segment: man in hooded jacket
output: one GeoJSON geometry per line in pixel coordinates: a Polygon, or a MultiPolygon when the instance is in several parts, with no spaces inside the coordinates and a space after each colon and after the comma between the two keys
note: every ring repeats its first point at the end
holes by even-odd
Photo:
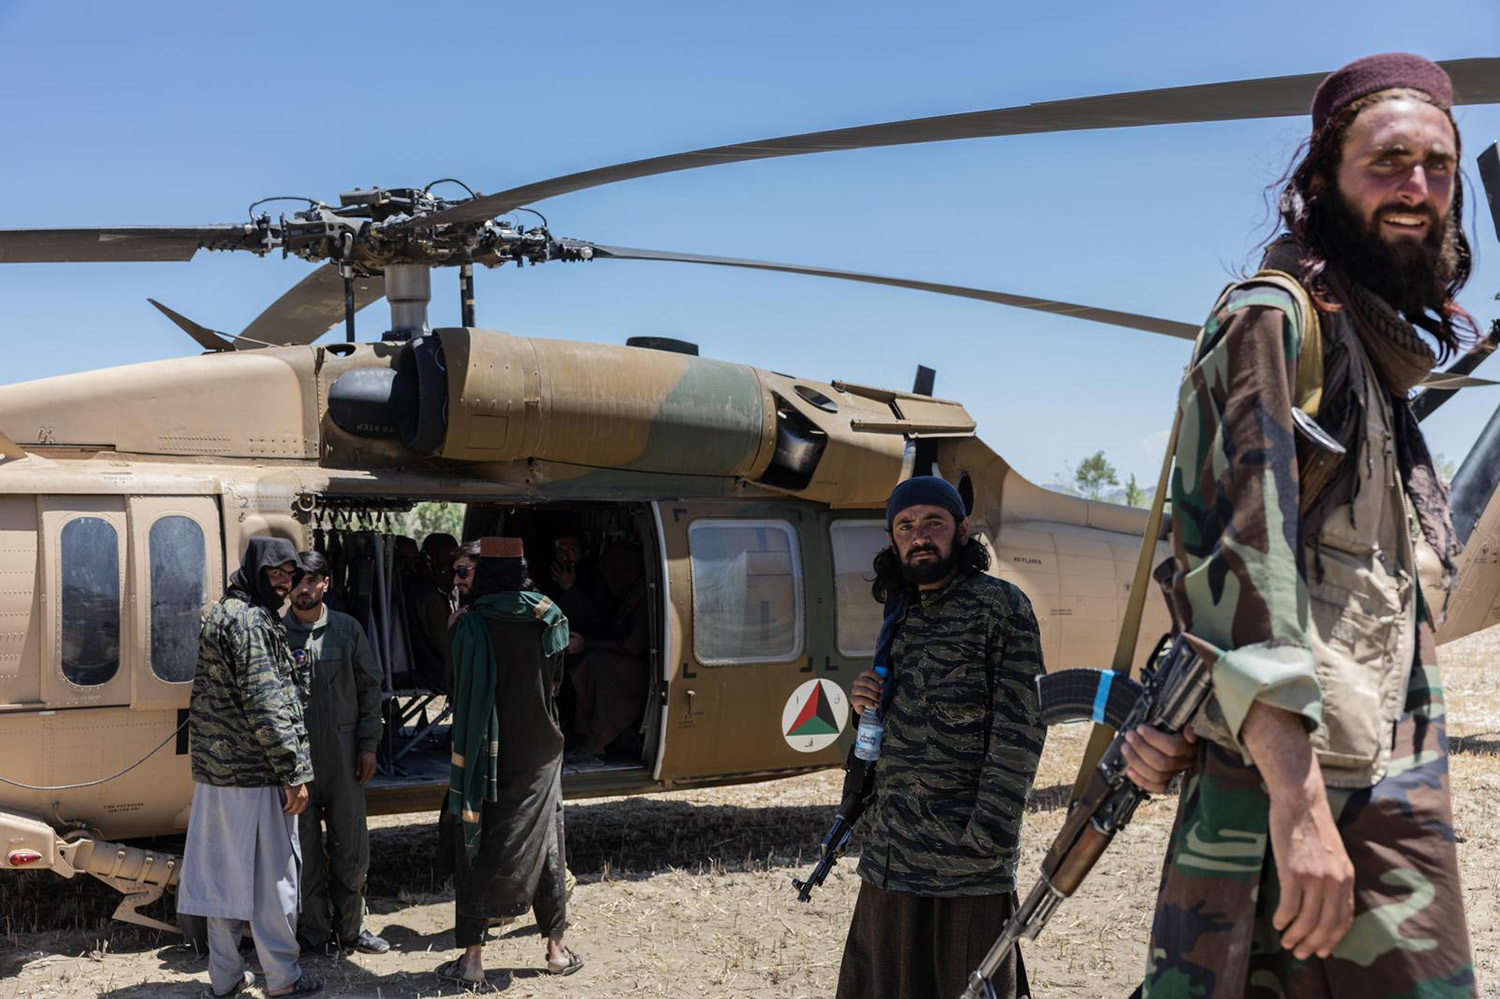
{"type": "Polygon", "coordinates": [[[202,628],[191,702],[190,726],[191,766],[195,787],[178,898],[179,913],[206,917],[211,991],[215,996],[231,996],[253,983],[238,949],[247,922],[265,975],[268,996],[306,995],[322,989],[319,977],[301,972],[296,934],[301,864],[296,816],[306,807],[313,773],[292,656],[278,612],[300,567],[294,546],[282,538],[253,537],[224,597],[210,610],[202,628]]]}

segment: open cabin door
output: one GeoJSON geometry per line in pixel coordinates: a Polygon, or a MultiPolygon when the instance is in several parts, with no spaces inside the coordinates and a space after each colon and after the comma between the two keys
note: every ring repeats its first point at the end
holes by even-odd
{"type": "Polygon", "coordinates": [[[855,674],[868,665],[868,657],[841,653],[836,638],[834,574],[828,511],[808,503],[741,502],[660,503],[656,506],[667,579],[666,690],[658,778],[668,782],[723,776],[800,770],[840,763],[853,736],[847,692],[855,674]]]}

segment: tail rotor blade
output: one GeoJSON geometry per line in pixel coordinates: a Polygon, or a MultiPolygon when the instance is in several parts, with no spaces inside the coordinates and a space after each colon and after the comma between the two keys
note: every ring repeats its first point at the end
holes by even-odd
{"type": "Polygon", "coordinates": [[[1481,340],[1443,372],[1435,372],[1424,379],[1424,384],[1429,386],[1411,403],[1413,411],[1419,421],[1424,420],[1455,395],[1459,388],[1470,387],[1461,381],[1480,383],[1487,380],[1465,378],[1493,353],[1500,342],[1500,324],[1495,324],[1487,336],[1481,340]],[[1460,384],[1452,384],[1452,380],[1460,380],[1460,384]],[[1443,380],[1450,380],[1446,385],[1443,380]]]}

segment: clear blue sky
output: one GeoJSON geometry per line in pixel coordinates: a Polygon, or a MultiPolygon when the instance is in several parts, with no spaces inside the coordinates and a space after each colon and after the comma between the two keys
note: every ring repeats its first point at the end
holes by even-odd
{"type": "MultiPolygon", "coordinates": [[[[1442,59],[1491,55],[1500,36],[1500,4],[1485,0],[1418,6],[1408,2],[1260,3],[1252,20],[1216,3],[785,3],[349,4],[55,3],[0,1],[1,227],[190,224],[240,220],[252,199],[292,193],[332,201],[352,186],[406,186],[454,175],[485,191],[639,157],[810,130],[1104,93],[1329,69],[1359,55],[1400,48],[1442,59]]],[[[949,142],[733,165],[617,184],[539,203],[556,233],[598,242],[828,265],[1065,299],[1197,322],[1264,231],[1263,188],[1283,170],[1307,118],[949,142]]],[[[907,388],[918,362],[938,368],[937,394],[965,402],[990,445],[1039,482],[1101,447],[1122,472],[1153,480],[1187,343],[967,301],[813,279],[654,263],[597,262],[480,273],[478,323],[513,333],[618,343],[631,334],[660,333],[696,340],[707,355],[804,375],[907,388]]],[[[312,267],[298,260],[203,253],[190,264],[0,265],[0,384],[189,353],[197,347],[144,302],[151,295],[206,325],[235,332],[312,267]]],[[[1458,461],[1500,400],[1500,390],[1472,390],[1427,423],[1434,449],[1458,461]]],[[[1477,224],[1479,266],[1463,300],[1484,326],[1500,311],[1500,248],[1486,216],[1477,224]]],[[[1500,106],[1460,108],[1467,160],[1500,134],[1500,106]]],[[[434,274],[434,325],[457,324],[456,274],[434,274]]],[[[360,313],[363,337],[385,329],[384,305],[360,313]]]]}

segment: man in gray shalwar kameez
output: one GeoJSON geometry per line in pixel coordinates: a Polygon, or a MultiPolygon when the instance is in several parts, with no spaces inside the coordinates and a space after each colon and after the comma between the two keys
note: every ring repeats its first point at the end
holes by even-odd
{"type": "Polygon", "coordinates": [[[321,990],[322,980],[300,970],[296,932],[301,864],[296,817],[306,806],[313,774],[292,657],[278,612],[300,569],[295,548],[285,539],[251,537],[240,569],[231,577],[228,591],[207,616],[202,629],[191,702],[190,731],[192,773],[195,787],[178,897],[178,912],[207,918],[210,982],[214,996],[232,996],[253,982],[237,946],[248,922],[271,997],[303,995],[321,990]]]}

